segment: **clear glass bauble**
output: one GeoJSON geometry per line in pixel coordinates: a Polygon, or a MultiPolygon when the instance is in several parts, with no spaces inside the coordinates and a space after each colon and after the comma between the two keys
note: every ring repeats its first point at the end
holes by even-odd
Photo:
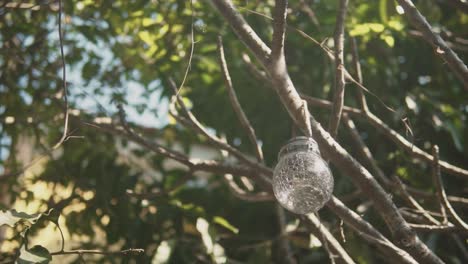
{"type": "Polygon", "coordinates": [[[278,162],[274,170],[273,181],[273,189],[275,196],[280,204],[289,211],[299,214],[307,214],[316,212],[323,207],[326,202],[330,199],[333,191],[334,180],[328,165],[322,158],[317,144],[313,138],[305,137],[295,137],[288,142],[280,151],[278,155],[278,162]]]}

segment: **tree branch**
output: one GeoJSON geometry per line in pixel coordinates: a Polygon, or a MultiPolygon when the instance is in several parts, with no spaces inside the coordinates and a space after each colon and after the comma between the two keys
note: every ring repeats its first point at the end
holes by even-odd
{"type": "Polygon", "coordinates": [[[316,136],[317,142],[323,151],[327,153],[332,162],[346,175],[349,175],[355,183],[374,203],[377,211],[386,223],[393,235],[397,243],[410,253],[417,261],[427,263],[443,263],[416,235],[400,213],[393,202],[388,195],[377,182],[371,174],[360,164],[342,147],[323,129],[319,123],[312,119],[311,122],[313,131],[316,136]]]}
{"type": "Polygon", "coordinates": [[[265,62],[269,59],[271,51],[269,47],[265,44],[251,27],[239,13],[235,9],[233,3],[229,0],[211,0],[215,6],[224,17],[234,30],[244,44],[250,48],[259,61],[265,62]]]}
{"type": "MultiPolygon", "coordinates": [[[[351,51],[352,57],[352,61],[354,68],[355,73],[357,77],[357,81],[362,84],[363,83],[363,79],[362,74],[361,65],[359,61],[359,56],[358,51],[357,42],[355,37],[351,37],[351,47],[352,53],[351,51]]],[[[361,108],[365,113],[369,111],[366,99],[362,89],[358,88],[360,89],[357,89],[357,94],[358,100],[357,100],[360,104],[361,108]]]]}
{"type": "Polygon", "coordinates": [[[328,131],[329,131],[333,138],[336,138],[341,118],[344,100],[345,87],[344,60],[344,26],[348,2],[348,0],[339,0],[339,7],[336,20],[334,37],[335,57],[335,84],[334,99],[333,106],[330,118],[329,127],[328,131]]]}
{"type": "MultiPolygon", "coordinates": [[[[186,166],[193,171],[204,171],[219,174],[229,173],[234,175],[247,176],[251,178],[268,190],[272,188],[269,179],[260,174],[256,169],[250,168],[252,167],[233,164],[222,163],[214,160],[204,160],[192,159],[183,154],[160,145],[155,142],[149,141],[134,133],[129,133],[121,129],[118,129],[112,126],[93,123],[91,122],[86,122],[82,121],[83,124],[117,136],[120,136],[137,144],[153,152],[177,161],[186,166]]],[[[267,170],[269,176],[271,174],[271,170],[267,170]]]]}
{"type": "Polygon", "coordinates": [[[458,226],[463,229],[468,230],[468,224],[463,221],[458,215],[453,208],[447,198],[443,184],[440,171],[439,160],[439,149],[436,144],[433,148],[433,177],[436,187],[437,192],[440,202],[442,205],[441,210],[442,208],[442,213],[444,217],[444,223],[448,222],[447,221],[447,217],[446,210],[453,218],[456,226],[458,226]]]}
{"type": "Polygon", "coordinates": [[[319,30],[320,32],[321,28],[320,23],[315,13],[312,9],[304,0],[300,0],[299,3],[300,7],[303,12],[305,12],[312,22],[319,30]]]}
{"type": "MultiPolygon", "coordinates": [[[[426,152],[422,150],[409,141],[397,132],[392,129],[380,119],[376,116],[371,113],[366,114],[362,111],[358,109],[346,106],[344,106],[343,111],[357,117],[364,118],[370,124],[384,135],[395,143],[401,148],[407,152],[411,155],[427,162],[432,162],[433,156],[426,152]]],[[[459,176],[463,178],[468,179],[468,170],[458,167],[449,163],[445,161],[439,161],[439,164],[442,170],[452,175],[459,176]]],[[[307,101],[309,105],[317,106],[318,107],[332,109],[332,103],[326,100],[314,98],[303,94],[300,96],[307,101]]]]}
{"type": "Polygon", "coordinates": [[[405,251],[399,248],[392,243],[370,224],[364,220],[357,214],[353,211],[346,207],[340,200],[333,196],[331,200],[325,205],[337,215],[348,225],[355,230],[358,235],[362,237],[366,240],[372,243],[377,244],[378,248],[384,253],[390,254],[394,258],[399,260],[399,263],[418,263],[405,251]]]}
{"type": "Polygon", "coordinates": [[[271,55],[270,59],[271,63],[276,63],[280,60],[284,60],[284,47],[286,27],[287,8],[288,2],[287,0],[276,0],[275,5],[273,17],[273,34],[271,47],[272,47],[271,55]]]}
{"type": "Polygon", "coordinates": [[[53,256],[56,255],[70,255],[74,254],[79,255],[88,254],[109,255],[125,255],[136,254],[140,254],[144,253],[144,249],[129,249],[118,251],[110,251],[90,250],[85,250],[81,249],[79,250],[61,251],[49,253],[53,256]]]}
{"type": "Polygon", "coordinates": [[[207,138],[210,143],[216,147],[227,151],[235,157],[244,163],[252,167],[257,169],[261,173],[267,175],[271,172],[267,167],[262,164],[256,162],[252,160],[237,149],[233,147],[214,135],[211,135],[201,123],[197,119],[186,106],[179,94],[177,94],[176,86],[171,80],[172,87],[174,91],[175,96],[175,100],[172,101],[170,108],[170,114],[179,121],[195,130],[199,134],[207,138]],[[188,120],[179,117],[173,106],[173,102],[177,102],[183,112],[188,118],[188,120]]]}
{"type": "Polygon", "coordinates": [[[448,65],[458,78],[463,84],[464,88],[468,90],[468,68],[464,63],[458,56],[437,33],[434,32],[424,16],[420,13],[411,0],[396,0],[403,8],[405,12],[405,15],[411,24],[423,34],[423,38],[427,42],[432,45],[436,52],[448,65]]]}
{"type": "Polygon", "coordinates": [[[223,75],[231,104],[243,128],[247,133],[249,139],[255,148],[255,154],[257,158],[258,162],[263,163],[263,153],[261,148],[258,142],[256,134],[254,129],[250,123],[241,106],[239,102],[236,94],[234,89],[225,58],[223,45],[221,36],[218,36],[218,49],[220,64],[223,75]]]}
{"type": "Polygon", "coordinates": [[[275,199],[273,195],[266,193],[262,192],[257,194],[249,193],[240,188],[234,180],[233,176],[230,174],[224,174],[224,179],[228,185],[229,189],[233,195],[241,200],[251,202],[260,202],[271,201],[275,201],[275,199]]]}
{"type": "Polygon", "coordinates": [[[321,240],[322,244],[326,250],[329,250],[329,255],[333,264],[335,258],[338,258],[345,263],[355,263],[345,250],[330,232],[320,221],[314,214],[310,214],[306,216],[300,216],[300,218],[307,228],[320,240],[321,240]]]}
{"type": "MultiPolygon", "coordinates": [[[[286,65],[263,65],[268,72],[284,105],[292,118],[299,126],[307,136],[311,136],[311,127],[320,146],[340,169],[350,175],[363,192],[375,202],[377,210],[381,216],[386,222],[397,241],[417,260],[421,262],[432,263],[443,263],[432,251],[427,248],[411,229],[394,204],[385,192],[369,172],[342,148],[313,118],[305,120],[310,117],[307,108],[297,92],[286,70],[286,65]]],[[[235,9],[229,9],[220,11],[226,18],[236,33],[238,25],[229,20],[233,16],[240,16],[235,9]]],[[[237,34],[241,38],[246,37],[241,34],[237,34]]],[[[218,2],[222,0],[212,0],[218,2]]]]}

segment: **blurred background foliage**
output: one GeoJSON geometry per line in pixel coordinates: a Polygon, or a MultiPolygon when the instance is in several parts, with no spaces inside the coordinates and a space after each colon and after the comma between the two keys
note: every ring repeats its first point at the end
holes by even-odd
{"type": "MultiPolygon", "coordinates": [[[[116,119],[117,104],[123,104],[133,125],[146,136],[170,146],[181,145],[187,152],[195,145],[203,145],[205,141],[167,117],[167,100],[173,94],[168,81],[172,77],[180,84],[187,66],[191,42],[192,10],[195,45],[191,68],[181,94],[191,106],[194,114],[208,127],[244,152],[253,155],[253,150],[230,105],[217,57],[216,38],[222,34],[228,64],[240,102],[261,140],[268,166],[274,166],[279,147],[292,136],[292,122],[271,87],[251,75],[241,58],[246,49],[208,1],[193,1],[193,11],[188,0],[82,1],[64,1],[63,23],[65,59],[67,66],[70,107],[82,119],[105,118],[116,119]]],[[[168,263],[199,263],[221,261],[216,250],[208,251],[199,230],[203,219],[208,223],[211,241],[224,249],[223,256],[241,263],[269,263],[274,255],[274,245],[278,235],[273,203],[248,203],[232,197],[220,174],[187,179],[184,170],[165,166],[165,158],[137,149],[130,151],[137,157],[144,160],[159,177],[125,160],[117,145],[125,149],[128,143],[82,124],[74,118],[69,126],[74,135],[84,137],[67,140],[60,150],[48,155],[43,169],[26,182],[19,176],[0,178],[2,209],[11,209],[20,199],[26,203],[37,202],[37,211],[28,213],[44,212],[51,207],[63,209],[61,217],[66,220],[66,228],[81,248],[106,248],[116,244],[120,248],[145,248],[145,255],[120,258],[124,263],[131,260],[144,263],[154,260],[161,245],[171,249],[168,263]],[[28,186],[37,182],[47,183],[50,198],[40,199],[28,186]],[[150,199],[129,195],[128,190],[137,193],[171,190],[150,199]],[[80,211],[65,210],[72,203],[81,203],[86,206],[80,211]],[[97,243],[95,226],[103,230],[103,245],[97,243]],[[68,196],[62,197],[56,187],[70,188],[68,196]],[[91,237],[79,241],[78,236],[91,237]]],[[[441,158],[466,168],[468,157],[468,132],[467,128],[468,93],[435,52],[405,20],[395,2],[390,0],[369,1],[358,0],[350,2],[346,24],[347,37],[354,36],[357,40],[365,84],[375,96],[367,96],[371,110],[391,127],[427,152],[434,143],[441,147],[441,158]],[[389,112],[376,97],[395,110],[389,112]],[[409,121],[411,132],[402,121],[405,117],[409,121]]],[[[26,164],[19,155],[30,147],[39,156],[57,142],[63,130],[60,44],[58,40],[58,5],[56,1],[4,1],[0,6],[0,166],[5,175],[21,170],[26,164]],[[24,147],[23,138],[31,139],[24,147]]],[[[332,99],[334,74],[333,65],[320,47],[293,30],[289,30],[286,42],[288,69],[297,88],[311,97],[332,99]]],[[[430,165],[418,163],[362,120],[356,120],[362,136],[387,175],[397,175],[412,186],[434,193],[430,178],[430,165]]],[[[290,1],[289,26],[301,30],[331,48],[338,1],[290,1]]],[[[414,1],[433,26],[466,62],[468,48],[468,14],[455,8],[446,1],[414,1]]],[[[246,19],[266,42],[272,37],[271,21],[255,13],[271,16],[273,1],[234,1],[246,19]]],[[[310,247],[311,238],[298,231],[290,236],[293,252],[299,263],[326,262],[328,258],[320,247],[310,247]]],[[[462,264],[462,253],[446,241],[444,234],[423,234],[422,238],[443,260],[462,264]]],[[[346,229],[347,241],[344,246],[359,263],[390,262],[377,256],[374,250],[346,229]]],[[[466,181],[448,175],[444,180],[449,194],[467,196],[466,181]]],[[[334,171],[336,184],[334,194],[341,197],[356,190],[347,178],[334,171]]],[[[358,106],[354,96],[359,88],[353,84],[347,84],[345,105],[358,106]]],[[[339,220],[324,209],[321,215],[335,233],[339,220]]],[[[346,130],[341,129],[338,141],[353,153],[353,147],[346,130]]],[[[314,118],[327,124],[328,111],[311,107],[314,118]]],[[[370,208],[362,213],[366,219],[381,227],[381,221],[370,208]]],[[[345,41],[345,62],[351,73],[350,41],[345,41]]],[[[353,209],[363,201],[357,199],[347,202],[353,209]]],[[[116,256],[104,256],[97,261],[115,261],[116,256]]],[[[437,205],[429,201],[424,205],[437,211],[437,205]]],[[[1,252],[6,259],[15,252],[1,252]]],[[[21,239],[15,235],[9,242],[21,239]]]]}

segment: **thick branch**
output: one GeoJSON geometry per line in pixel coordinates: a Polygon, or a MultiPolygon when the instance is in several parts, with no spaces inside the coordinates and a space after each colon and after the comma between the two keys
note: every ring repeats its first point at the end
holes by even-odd
{"type": "MultiPolygon", "coordinates": [[[[306,102],[301,99],[290,78],[289,74],[287,74],[286,64],[284,55],[274,60],[264,60],[264,52],[260,51],[256,47],[252,47],[250,35],[245,34],[245,28],[251,29],[239,13],[233,6],[230,0],[212,0],[220,13],[225,17],[227,21],[238,36],[254,54],[259,60],[267,71],[283,104],[296,124],[303,132],[307,136],[311,136],[309,113],[306,102]]],[[[285,2],[279,1],[279,5],[285,2]]],[[[281,10],[283,8],[277,7],[281,10]]]]}
{"type": "Polygon", "coordinates": [[[334,37],[335,55],[335,84],[334,99],[332,111],[330,119],[329,127],[329,131],[332,137],[336,138],[341,118],[344,100],[345,87],[344,54],[344,26],[348,2],[348,0],[340,0],[339,7],[336,20],[334,37]]]}
{"type": "Polygon", "coordinates": [[[288,2],[287,0],[276,0],[275,5],[273,19],[273,29],[272,46],[271,44],[272,50],[270,60],[274,63],[279,60],[284,60],[284,47],[286,27],[287,8],[288,2]]]}
{"type": "Polygon", "coordinates": [[[271,51],[269,47],[265,44],[251,27],[239,13],[235,9],[235,8],[230,0],[212,0],[214,5],[225,18],[232,27],[241,40],[251,49],[254,54],[260,61],[265,62],[267,61],[270,55],[271,51]]]}
{"type": "Polygon", "coordinates": [[[317,141],[320,147],[326,152],[333,163],[343,172],[351,177],[355,183],[359,186],[363,193],[371,199],[375,203],[377,211],[386,223],[393,235],[397,243],[410,253],[417,261],[425,263],[443,263],[416,235],[402,216],[389,196],[382,188],[368,171],[360,164],[342,147],[324,130],[318,122],[312,120],[311,122],[313,131],[316,136],[317,141]]]}
{"type": "MultiPolygon", "coordinates": [[[[428,263],[443,263],[432,251],[430,251],[427,247],[416,235],[407,224],[390,198],[367,170],[353,158],[335,141],[330,136],[312,117],[311,120],[303,120],[309,116],[308,111],[298,94],[286,70],[286,65],[264,65],[272,79],[278,93],[284,105],[293,119],[305,133],[309,136],[311,135],[310,127],[311,127],[319,144],[323,150],[327,152],[333,163],[337,165],[340,169],[350,175],[363,192],[375,202],[378,211],[389,227],[397,241],[416,259],[421,262],[428,263]]],[[[238,25],[229,21],[229,18],[234,15],[241,16],[233,9],[228,10],[219,10],[223,14],[236,32],[238,25]],[[228,12],[228,15],[222,12],[228,12]]],[[[212,0],[218,2],[222,0],[212,0]]],[[[238,34],[241,38],[244,36],[238,34]]]]}
{"type": "Polygon", "coordinates": [[[403,7],[406,16],[411,24],[417,29],[422,32],[424,38],[428,43],[432,45],[438,55],[447,63],[450,68],[460,80],[468,91],[468,68],[464,63],[458,56],[437,33],[434,32],[424,16],[420,13],[411,0],[396,0],[403,7]]]}
{"type": "MultiPolygon", "coordinates": [[[[376,116],[371,113],[365,114],[360,110],[352,107],[344,106],[343,111],[357,117],[364,118],[370,124],[384,135],[395,143],[401,148],[407,152],[411,155],[427,162],[432,162],[433,156],[417,147],[413,143],[409,141],[397,132],[392,129],[386,124],[376,116]]],[[[439,161],[439,164],[442,170],[450,174],[462,177],[468,180],[468,170],[458,167],[449,163],[445,161],[439,161]]],[[[332,105],[330,101],[325,100],[311,97],[306,95],[300,95],[307,101],[309,105],[317,106],[318,107],[331,109],[332,105]]]]}

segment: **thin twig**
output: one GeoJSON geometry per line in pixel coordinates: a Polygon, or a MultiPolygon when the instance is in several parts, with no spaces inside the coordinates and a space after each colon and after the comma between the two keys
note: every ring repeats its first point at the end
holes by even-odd
{"type": "Polygon", "coordinates": [[[415,230],[421,232],[432,232],[449,233],[453,233],[458,234],[467,232],[467,230],[461,229],[459,227],[451,225],[432,225],[420,224],[416,224],[410,223],[410,226],[415,230]]]}
{"type": "Polygon", "coordinates": [[[372,225],[367,222],[360,216],[356,213],[350,209],[338,199],[334,195],[326,205],[328,209],[329,209],[338,216],[360,236],[366,240],[372,243],[377,243],[378,249],[384,254],[388,254],[400,263],[410,263],[414,264],[417,263],[412,256],[405,251],[396,246],[384,236],[376,229],[372,225]]]}
{"type": "Polygon", "coordinates": [[[87,250],[81,249],[77,250],[63,251],[53,252],[49,254],[53,256],[56,255],[71,255],[75,254],[79,255],[88,254],[109,255],[123,255],[138,254],[142,254],[144,253],[144,249],[135,249],[129,248],[131,249],[127,249],[119,251],[109,251],[91,250],[87,250]]]}
{"type": "Polygon", "coordinates": [[[170,114],[179,121],[195,130],[199,134],[207,138],[210,143],[216,147],[227,151],[242,162],[256,169],[265,175],[259,175],[262,176],[269,174],[269,169],[265,166],[252,160],[240,151],[216,136],[209,133],[207,130],[198,120],[187,107],[180,96],[176,92],[174,83],[170,80],[171,85],[174,90],[175,96],[170,106],[170,114]],[[189,119],[188,120],[180,117],[177,113],[174,107],[173,103],[177,102],[185,116],[189,119]]]}
{"type": "MultiPolygon", "coordinates": [[[[400,193],[403,197],[405,199],[415,208],[428,220],[432,223],[440,226],[440,222],[430,215],[414,198],[410,195],[406,189],[406,187],[397,176],[393,177],[396,186],[397,186],[400,191],[400,193]]],[[[445,224],[448,222],[444,222],[445,224]]]]}
{"type": "Polygon", "coordinates": [[[347,263],[355,263],[345,250],[330,232],[320,221],[314,214],[310,214],[306,216],[300,216],[300,218],[305,225],[322,243],[329,256],[331,263],[335,263],[335,258],[339,258],[340,262],[347,263]]]}
{"type": "MultiPolygon", "coordinates": [[[[247,166],[223,163],[215,160],[206,160],[192,159],[181,153],[170,149],[151,141],[149,141],[134,133],[128,133],[122,129],[118,129],[112,126],[83,121],[82,122],[83,124],[117,136],[120,136],[128,140],[132,141],[145,148],[153,152],[174,160],[194,171],[203,171],[222,174],[226,173],[230,173],[234,175],[247,176],[258,182],[258,183],[271,189],[271,185],[268,178],[259,176],[258,171],[247,166]]],[[[268,177],[272,174],[271,170],[268,170],[268,177]]]]}
{"type": "Polygon", "coordinates": [[[432,169],[432,174],[433,182],[436,187],[436,193],[438,198],[440,209],[440,211],[443,217],[443,224],[447,224],[448,223],[448,219],[447,214],[444,203],[444,199],[445,191],[441,185],[440,171],[439,160],[439,150],[437,145],[434,145],[432,151],[434,159],[432,169]]]}
{"type": "MultiPolygon", "coordinates": [[[[419,148],[409,141],[399,133],[392,129],[384,122],[372,113],[364,114],[362,110],[355,108],[344,106],[343,111],[357,117],[364,118],[371,125],[396,144],[411,155],[427,162],[432,162],[433,156],[419,148]]],[[[459,167],[449,163],[445,161],[439,161],[439,164],[442,170],[452,175],[459,176],[465,179],[468,179],[468,170],[459,167]]],[[[320,99],[301,94],[301,97],[307,101],[309,105],[325,108],[332,109],[332,104],[329,100],[320,99]]]]}
{"type": "Polygon", "coordinates": [[[58,26],[59,39],[60,47],[61,58],[62,68],[62,90],[64,101],[64,128],[63,133],[61,138],[53,147],[54,150],[61,146],[62,143],[66,141],[68,134],[69,109],[68,98],[67,93],[68,93],[67,89],[66,74],[66,66],[63,46],[63,42],[62,21],[62,17],[63,7],[62,0],[59,0],[58,3],[59,3],[58,26]]]}
{"type": "MultiPolygon", "coordinates": [[[[321,50],[325,52],[329,59],[333,62],[335,61],[335,56],[333,52],[327,46],[323,45],[323,42],[320,42],[315,39],[303,31],[297,28],[290,26],[286,27],[294,31],[303,37],[311,41],[315,44],[320,47],[321,50]]],[[[378,96],[367,88],[361,83],[359,82],[344,68],[345,79],[357,85],[359,89],[361,89],[375,98],[389,111],[394,113],[396,111],[389,106],[378,96]]],[[[241,7],[239,8],[248,12],[265,18],[273,21],[273,18],[259,12],[241,7]]]]}
{"type": "Polygon", "coordinates": [[[341,118],[344,100],[345,88],[344,51],[344,27],[346,14],[347,10],[348,0],[340,0],[337,15],[335,27],[334,39],[335,55],[335,86],[333,106],[330,118],[329,126],[328,130],[333,138],[336,138],[341,118]]]}
{"type": "Polygon", "coordinates": [[[464,63],[458,56],[437,33],[433,31],[431,26],[423,15],[419,11],[411,0],[397,0],[398,3],[403,7],[405,15],[411,24],[422,33],[423,38],[434,48],[436,54],[440,56],[448,65],[450,69],[454,72],[458,79],[463,83],[464,87],[468,90],[468,68],[464,63]]]}
{"type": "Polygon", "coordinates": [[[241,106],[238,100],[236,93],[234,89],[225,58],[223,45],[221,35],[218,38],[218,49],[220,64],[223,75],[231,104],[243,128],[246,132],[249,139],[255,148],[255,154],[259,162],[263,163],[263,153],[261,148],[258,142],[257,137],[255,131],[253,127],[250,123],[241,106]]]}
{"type": "MultiPolygon", "coordinates": [[[[288,111],[292,119],[296,122],[306,135],[311,136],[311,131],[306,130],[311,128],[319,145],[328,155],[333,163],[342,171],[351,176],[354,181],[368,197],[372,199],[376,206],[378,212],[385,221],[395,237],[416,260],[429,263],[443,263],[415,234],[401,215],[393,202],[387,194],[369,172],[359,163],[342,147],[317,123],[309,113],[298,93],[287,71],[286,67],[279,67],[263,64],[263,65],[268,72],[284,105],[288,111]],[[311,119],[305,120],[306,117],[311,119]]],[[[230,24],[234,31],[238,32],[243,25],[234,23],[230,18],[235,17],[242,17],[235,8],[227,9],[223,9],[217,8],[230,24]]],[[[231,2],[227,0],[212,0],[215,2],[221,2],[228,3],[232,6],[231,2]]],[[[238,37],[245,42],[247,41],[242,34],[238,34],[238,37]]],[[[250,51],[255,53],[255,49],[250,51]]],[[[262,54],[256,54],[257,57],[262,54]]]]}
{"type": "Polygon", "coordinates": [[[190,0],[191,21],[191,30],[190,37],[191,43],[189,57],[188,64],[185,71],[184,76],[180,85],[176,92],[176,94],[179,94],[182,88],[184,87],[188,74],[190,70],[193,56],[195,47],[194,32],[194,15],[193,4],[193,0],[190,0]]]}
{"type": "Polygon", "coordinates": [[[321,28],[320,23],[315,13],[312,9],[304,0],[300,0],[299,3],[300,7],[303,12],[305,12],[312,22],[318,29],[320,32],[321,28]]]}
{"type": "Polygon", "coordinates": [[[468,231],[468,224],[464,222],[461,218],[455,211],[448,200],[445,191],[441,176],[439,162],[439,149],[437,145],[433,145],[433,176],[435,183],[438,196],[441,204],[442,204],[441,209],[442,214],[444,217],[444,223],[448,223],[446,210],[452,217],[454,221],[455,225],[468,231]]]}
{"type": "Polygon", "coordinates": [[[235,182],[232,174],[225,174],[223,179],[227,182],[229,189],[234,196],[244,201],[253,202],[257,202],[274,201],[275,199],[272,195],[264,192],[256,194],[252,193],[248,193],[238,186],[236,182],[235,182]]]}
{"type": "MultiPolygon", "coordinates": [[[[361,66],[359,59],[359,55],[358,51],[357,42],[355,37],[351,37],[351,47],[352,61],[357,80],[359,83],[363,84],[363,80],[361,66]]],[[[362,89],[357,89],[357,94],[358,100],[363,111],[365,113],[369,111],[366,99],[362,89]]]]}

